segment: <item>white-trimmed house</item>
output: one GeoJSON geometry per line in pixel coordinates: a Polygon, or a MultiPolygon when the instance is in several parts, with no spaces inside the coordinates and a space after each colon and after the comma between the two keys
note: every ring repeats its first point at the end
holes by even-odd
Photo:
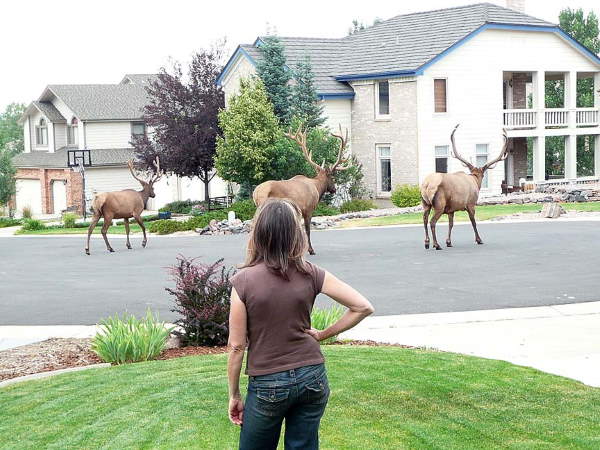
{"type": "MultiPolygon", "coordinates": [[[[501,130],[507,127],[511,152],[508,159],[489,172],[482,192],[498,193],[503,180],[512,185],[528,177],[536,183],[545,183],[545,139],[549,136],[565,136],[565,180],[578,179],[576,143],[577,136],[592,136],[595,154],[595,172],[590,179],[600,178],[600,58],[568,35],[556,25],[522,13],[523,1],[507,2],[521,11],[488,3],[397,16],[342,39],[280,38],[285,48],[288,65],[293,66],[300,57],[310,56],[315,74],[315,83],[329,126],[336,129],[339,123],[351,131],[351,150],[362,161],[368,185],[377,197],[388,197],[393,186],[403,183],[420,183],[430,172],[465,170],[460,163],[449,156],[451,131],[457,123],[462,123],[456,139],[462,154],[474,163],[481,164],[498,153],[502,145],[501,130]],[[544,103],[544,80],[565,80],[564,108],[548,109],[544,103]],[[576,81],[582,78],[593,78],[595,102],[593,108],[581,108],[576,103],[576,81]],[[528,173],[527,138],[533,138],[532,172],[528,173]]],[[[239,89],[239,78],[254,75],[262,41],[259,37],[252,45],[239,45],[218,79],[228,98],[239,89]]]]}
{"type": "MultiPolygon", "coordinates": [[[[147,101],[145,86],[153,74],[127,74],[119,84],[48,85],[38,99],[30,104],[21,118],[24,132],[24,152],[16,156],[13,161],[17,169],[17,191],[15,201],[18,214],[27,205],[35,215],[58,215],[67,208],[82,212],[82,180],[79,173],[67,166],[68,150],[89,148],[92,166],[86,169],[85,196],[89,204],[95,193],[125,189],[140,189],[139,183],[132,178],[127,167],[127,161],[134,156],[130,143],[132,136],[149,132],[142,119],[142,109],[147,101]]],[[[149,200],[148,209],[157,209],[171,201],[188,199],[203,200],[204,188],[201,180],[168,176],[160,180],[155,187],[156,198],[149,200]]],[[[210,192],[211,197],[227,195],[227,185],[216,176],[211,183],[210,192]]]]}

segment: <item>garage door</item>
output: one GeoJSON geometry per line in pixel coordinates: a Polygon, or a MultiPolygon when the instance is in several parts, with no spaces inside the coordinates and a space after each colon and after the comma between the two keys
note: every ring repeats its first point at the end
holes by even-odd
{"type": "Polygon", "coordinates": [[[62,180],[54,180],[52,183],[53,207],[55,215],[60,214],[67,208],[66,193],[66,183],[62,180]]]}
{"type": "Polygon", "coordinates": [[[21,213],[24,207],[29,207],[33,215],[38,215],[42,214],[41,186],[39,180],[17,179],[16,182],[16,206],[18,213],[21,213]]]}

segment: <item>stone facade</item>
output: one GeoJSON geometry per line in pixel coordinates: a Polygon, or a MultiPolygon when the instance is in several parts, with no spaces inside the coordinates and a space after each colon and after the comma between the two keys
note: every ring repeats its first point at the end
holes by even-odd
{"type": "Polygon", "coordinates": [[[378,197],[385,197],[390,195],[379,191],[377,184],[377,170],[378,161],[376,151],[376,144],[389,144],[391,148],[391,159],[392,187],[404,183],[418,184],[418,147],[417,124],[417,84],[416,80],[390,79],[389,83],[390,112],[389,119],[377,119],[375,112],[375,82],[359,82],[351,83],[356,95],[353,100],[351,126],[352,131],[351,142],[351,150],[357,157],[363,165],[364,178],[366,186],[378,197]]]}
{"type": "Polygon", "coordinates": [[[527,179],[527,138],[521,137],[523,138],[513,138],[513,147],[512,151],[514,175],[514,183],[518,185],[519,179],[523,178],[527,179]]]}
{"type": "Polygon", "coordinates": [[[515,72],[512,76],[512,104],[513,109],[527,109],[527,98],[526,87],[527,83],[531,83],[532,78],[530,73],[515,72]]]}
{"type": "Polygon", "coordinates": [[[58,214],[60,211],[54,211],[52,188],[53,181],[62,181],[66,182],[66,195],[67,207],[80,214],[83,214],[82,199],[83,187],[82,178],[80,174],[70,169],[54,169],[32,168],[18,168],[15,179],[39,179],[41,187],[42,214],[58,214]]]}

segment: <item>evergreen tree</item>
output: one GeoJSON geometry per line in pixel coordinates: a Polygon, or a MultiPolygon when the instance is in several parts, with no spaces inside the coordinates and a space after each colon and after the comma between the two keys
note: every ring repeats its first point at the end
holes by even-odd
{"type": "Polygon", "coordinates": [[[268,36],[263,41],[264,43],[259,48],[262,54],[262,58],[257,65],[257,72],[263,83],[269,99],[273,105],[274,113],[284,125],[288,124],[290,119],[290,90],[289,83],[291,79],[291,74],[286,65],[286,60],[284,52],[284,47],[277,37],[273,36],[268,36]]]}
{"type": "Polygon", "coordinates": [[[0,207],[5,207],[16,192],[15,187],[16,183],[15,178],[16,170],[12,163],[12,152],[7,148],[0,148],[0,207]]]}
{"type": "Polygon", "coordinates": [[[292,86],[291,105],[291,112],[292,116],[301,120],[306,128],[312,129],[323,124],[326,118],[322,117],[323,106],[318,104],[318,99],[314,85],[314,76],[309,58],[305,56],[304,60],[298,62],[293,73],[294,85],[292,86]]]}

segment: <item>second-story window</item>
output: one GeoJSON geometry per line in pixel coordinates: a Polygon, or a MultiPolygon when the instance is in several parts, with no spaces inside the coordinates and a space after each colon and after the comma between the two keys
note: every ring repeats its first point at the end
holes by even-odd
{"type": "Polygon", "coordinates": [[[389,81],[381,81],[376,83],[376,114],[378,118],[385,117],[389,117],[390,113],[390,104],[389,85],[389,81]]]}
{"type": "Polygon", "coordinates": [[[47,146],[48,144],[48,133],[46,120],[42,117],[36,127],[36,144],[40,146],[47,146]]]}
{"type": "Polygon", "coordinates": [[[74,117],[69,124],[67,126],[67,145],[70,146],[76,146],[78,142],[78,120],[74,117]]]}
{"type": "Polygon", "coordinates": [[[448,164],[449,148],[446,144],[445,146],[435,146],[435,171],[439,173],[448,173],[448,164]]]}
{"type": "Polygon", "coordinates": [[[437,113],[443,113],[447,112],[447,79],[434,79],[434,111],[437,113]]]}
{"type": "Polygon", "coordinates": [[[146,127],[144,122],[132,122],[131,131],[132,129],[132,138],[135,139],[135,138],[144,136],[146,133],[146,127]]]}

